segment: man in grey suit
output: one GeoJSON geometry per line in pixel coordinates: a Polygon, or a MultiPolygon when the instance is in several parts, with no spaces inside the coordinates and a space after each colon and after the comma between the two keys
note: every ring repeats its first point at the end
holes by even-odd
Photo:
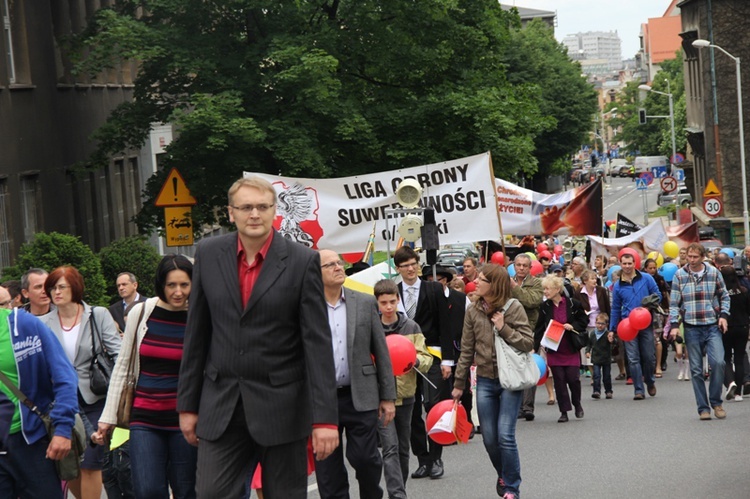
{"type": "MultiPolygon", "coordinates": [[[[328,322],[331,330],[338,397],[339,432],[346,430],[347,445],[346,456],[355,471],[359,486],[359,497],[366,499],[381,499],[384,492],[379,484],[382,472],[382,458],[378,448],[378,419],[382,417],[384,425],[390,424],[395,415],[396,385],[375,297],[342,287],[345,280],[344,263],[333,250],[320,250],[322,276],[328,310],[328,322]]],[[[349,485],[342,446],[325,460],[316,462],[316,475],[321,499],[344,499],[349,497],[349,485]]]]}
{"type": "Polygon", "coordinates": [[[276,196],[273,186],[261,178],[238,179],[229,190],[229,218],[236,226],[238,233],[204,239],[196,251],[189,311],[178,390],[177,410],[180,414],[180,427],[188,442],[198,446],[197,480],[196,487],[199,498],[241,497],[247,475],[261,462],[263,491],[266,498],[305,498],[307,493],[307,442],[312,430],[312,447],[318,461],[327,458],[339,444],[336,385],[334,367],[318,253],[286,239],[273,230],[276,196]]]}
{"type": "Polygon", "coordinates": [[[121,272],[116,279],[116,288],[121,299],[111,305],[108,309],[118,326],[121,333],[125,331],[125,317],[124,312],[130,304],[144,302],[147,298],[139,294],[137,290],[138,286],[138,281],[136,276],[130,272],[121,272]]]}

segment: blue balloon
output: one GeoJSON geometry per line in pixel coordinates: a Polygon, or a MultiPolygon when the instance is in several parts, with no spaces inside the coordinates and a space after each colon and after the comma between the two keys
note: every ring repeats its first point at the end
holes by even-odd
{"type": "Polygon", "coordinates": [[[678,269],[677,265],[671,262],[668,262],[663,264],[661,268],[658,271],[664,278],[667,282],[671,282],[673,280],[674,276],[678,269]]]}
{"type": "Polygon", "coordinates": [[[510,277],[514,277],[516,273],[515,270],[514,266],[512,263],[507,269],[508,273],[510,277]]]}
{"type": "Polygon", "coordinates": [[[621,266],[617,265],[614,265],[608,269],[607,274],[608,279],[611,283],[612,279],[612,275],[615,271],[620,270],[621,270],[621,266]]]}
{"type": "Polygon", "coordinates": [[[732,248],[724,248],[720,250],[720,253],[723,253],[727,255],[731,258],[734,258],[735,256],[735,250],[732,248]]]}
{"type": "Polygon", "coordinates": [[[534,353],[532,355],[539,369],[540,373],[540,379],[542,379],[547,373],[547,366],[543,358],[538,354],[534,353]]]}

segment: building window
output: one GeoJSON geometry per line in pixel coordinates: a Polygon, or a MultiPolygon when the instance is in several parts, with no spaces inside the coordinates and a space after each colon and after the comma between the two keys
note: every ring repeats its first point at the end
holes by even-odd
{"type": "Polygon", "coordinates": [[[20,180],[21,192],[20,191],[21,211],[23,220],[24,236],[24,241],[28,243],[32,241],[35,235],[39,231],[40,225],[39,215],[41,212],[41,202],[38,184],[38,175],[29,175],[27,176],[22,176],[20,180]]]}
{"type": "Polygon", "coordinates": [[[5,45],[4,49],[6,54],[6,63],[9,81],[12,85],[16,82],[15,67],[13,52],[13,42],[10,12],[8,4],[8,0],[0,0],[2,3],[3,38],[5,45]]]}
{"type": "Polygon", "coordinates": [[[8,217],[9,209],[7,208],[9,200],[7,192],[7,181],[4,179],[0,181],[0,269],[1,269],[11,266],[11,243],[8,217]]]}

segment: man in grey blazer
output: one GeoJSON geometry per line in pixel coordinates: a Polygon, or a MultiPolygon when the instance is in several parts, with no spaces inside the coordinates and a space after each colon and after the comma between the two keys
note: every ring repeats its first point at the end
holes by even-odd
{"type": "MultiPolygon", "coordinates": [[[[328,323],[331,330],[338,398],[339,432],[346,430],[347,447],[346,455],[356,474],[359,485],[359,497],[366,499],[379,499],[383,497],[383,491],[380,485],[382,470],[382,458],[378,448],[378,419],[382,418],[385,425],[389,424],[395,415],[396,384],[375,297],[343,287],[345,279],[344,264],[336,253],[330,250],[320,250],[322,275],[328,312],[328,323]]],[[[325,460],[316,462],[316,475],[321,499],[341,499],[349,497],[349,483],[344,461],[344,448],[339,447],[325,460]]]]}
{"type": "Polygon", "coordinates": [[[336,384],[318,253],[286,239],[273,230],[276,196],[273,186],[261,178],[239,179],[229,190],[229,216],[238,233],[204,239],[196,251],[187,328],[179,381],[177,409],[180,414],[180,426],[188,442],[198,446],[197,480],[196,487],[199,498],[241,497],[247,475],[261,462],[263,491],[266,498],[305,498],[307,491],[307,441],[312,431],[312,447],[317,459],[325,459],[339,445],[336,384]]]}

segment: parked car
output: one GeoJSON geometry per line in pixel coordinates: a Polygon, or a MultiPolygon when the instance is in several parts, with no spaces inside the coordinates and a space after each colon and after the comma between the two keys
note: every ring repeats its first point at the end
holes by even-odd
{"type": "Polygon", "coordinates": [[[465,259],[469,257],[474,257],[474,254],[469,252],[467,249],[462,249],[449,249],[440,251],[437,256],[437,264],[443,266],[454,266],[462,270],[465,259]]]}
{"type": "Polygon", "coordinates": [[[456,243],[454,244],[447,244],[442,248],[445,250],[451,250],[462,251],[466,252],[468,256],[471,256],[476,258],[480,257],[476,247],[473,243],[456,243]]]}
{"type": "Polygon", "coordinates": [[[657,204],[662,207],[664,207],[675,204],[675,198],[678,204],[684,207],[689,206],[693,201],[692,197],[686,186],[683,184],[679,184],[677,191],[670,193],[662,191],[657,195],[657,204]]]}
{"type": "Polygon", "coordinates": [[[631,165],[621,165],[613,168],[612,172],[612,176],[627,177],[628,177],[632,176],[631,171],[631,165]]]}

